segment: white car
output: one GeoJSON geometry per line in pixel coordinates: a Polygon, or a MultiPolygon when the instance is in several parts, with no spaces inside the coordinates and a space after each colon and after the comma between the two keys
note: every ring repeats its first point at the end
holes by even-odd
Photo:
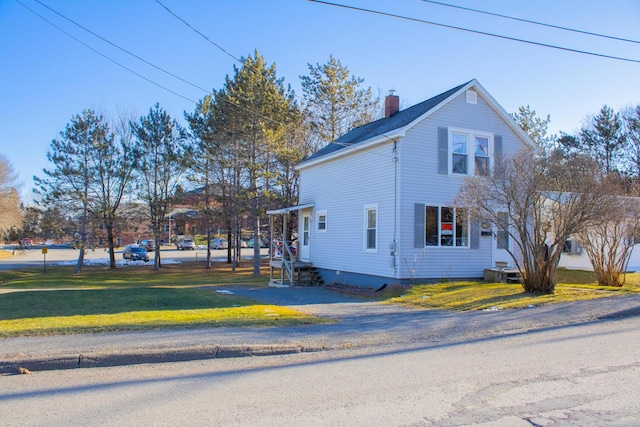
{"type": "Polygon", "coordinates": [[[176,243],[176,248],[179,250],[195,250],[196,248],[194,240],[190,239],[182,239],[176,243]]]}
{"type": "Polygon", "coordinates": [[[213,249],[227,249],[228,247],[228,240],[224,238],[215,238],[211,240],[210,244],[210,248],[213,249]]]}

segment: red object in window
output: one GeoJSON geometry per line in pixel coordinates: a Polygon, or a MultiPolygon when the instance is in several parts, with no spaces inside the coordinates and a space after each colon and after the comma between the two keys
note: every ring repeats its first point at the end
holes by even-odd
{"type": "Polygon", "coordinates": [[[452,223],[442,223],[441,226],[441,230],[451,231],[453,230],[452,225],[452,223]]]}

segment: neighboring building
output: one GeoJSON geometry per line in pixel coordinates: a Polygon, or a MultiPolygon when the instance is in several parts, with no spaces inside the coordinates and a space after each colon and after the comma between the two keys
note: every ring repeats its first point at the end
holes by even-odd
{"type": "MultiPolygon", "coordinates": [[[[586,252],[576,240],[571,239],[566,241],[558,265],[559,267],[574,270],[578,270],[593,271],[593,267],[589,258],[586,252]]],[[[636,243],[631,251],[631,253],[627,267],[627,272],[636,272],[640,271],[640,249],[638,249],[638,243],[636,243]]]]}
{"type": "Polygon", "coordinates": [[[388,284],[439,279],[481,278],[485,269],[494,267],[496,261],[506,261],[513,267],[513,260],[503,248],[510,243],[507,235],[463,218],[464,210],[451,207],[465,176],[490,173],[498,156],[514,154],[524,146],[534,144],[477,80],[473,80],[400,112],[398,95],[388,95],[385,101],[385,118],[354,129],[309,157],[296,167],[300,173],[300,206],[269,212],[274,215],[298,211],[297,260],[314,265],[325,283],[339,283],[375,288],[388,284]]]}

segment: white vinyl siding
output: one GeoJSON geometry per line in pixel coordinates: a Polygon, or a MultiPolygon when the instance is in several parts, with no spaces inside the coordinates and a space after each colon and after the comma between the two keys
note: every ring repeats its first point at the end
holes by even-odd
{"type": "Polygon", "coordinates": [[[317,268],[389,277],[394,277],[394,269],[389,262],[389,251],[379,251],[380,246],[385,247],[393,241],[395,169],[392,140],[375,147],[344,157],[302,169],[300,173],[300,203],[314,203],[310,257],[309,261],[317,268]],[[365,250],[364,229],[364,206],[377,206],[376,250],[365,250]],[[327,231],[323,233],[317,230],[317,216],[318,212],[327,212],[327,231]]]}

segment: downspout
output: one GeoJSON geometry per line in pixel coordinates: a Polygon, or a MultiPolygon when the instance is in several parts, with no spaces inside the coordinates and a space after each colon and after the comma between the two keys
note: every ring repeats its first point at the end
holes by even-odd
{"type": "Polygon", "coordinates": [[[394,139],[393,148],[393,156],[392,160],[394,164],[394,215],[393,236],[393,240],[390,246],[391,258],[390,263],[394,270],[394,277],[398,280],[398,265],[397,261],[398,257],[397,232],[398,214],[398,165],[397,144],[397,140],[394,139]]]}

